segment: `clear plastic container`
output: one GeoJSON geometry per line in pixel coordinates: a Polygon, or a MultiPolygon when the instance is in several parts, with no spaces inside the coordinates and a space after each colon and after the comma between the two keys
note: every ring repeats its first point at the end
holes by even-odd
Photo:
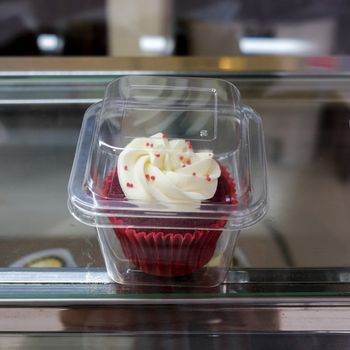
{"type": "Polygon", "coordinates": [[[216,286],[224,280],[233,257],[235,243],[240,230],[255,223],[263,217],[267,209],[266,163],[261,119],[253,110],[241,103],[239,92],[233,84],[223,80],[199,78],[136,76],[119,78],[108,85],[103,102],[91,106],[86,112],[82,127],[68,188],[68,207],[73,216],[83,223],[97,227],[99,240],[109,276],[118,283],[138,285],[216,286]]]}

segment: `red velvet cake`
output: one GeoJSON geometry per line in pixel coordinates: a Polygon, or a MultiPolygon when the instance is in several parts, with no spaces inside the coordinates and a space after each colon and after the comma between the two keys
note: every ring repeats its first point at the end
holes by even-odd
{"type": "MultiPolygon", "coordinates": [[[[118,226],[113,229],[120,243],[125,256],[141,271],[158,276],[182,276],[190,274],[207,264],[212,257],[223,228],[226,224],[227,218],[217,219],[209,219],[149,218],[119,217],[109,217],[111,224],[118,226]],[[160,229],[156,227],[169,227],[169,229],[160,229]],[[144,229],[139,227],[149,227],[144,229]]],[[[132,171],[133,167],[123,159],[114,170],[106,177],[100,194],[106,198],[130,199],[125,193],[125,186],[129,190],[144,184],[134,177],[121,179],[120,172],[127,173],[132,171]],[[124,191],[121,185],[121,181],[125,181],[124,191]]],[[[214,159],[210,159],[218,169],[217,185],[213,196],[205,201],[206,203],[221,204],[237,204],[235,184],[230,174],[225,167],[214,159]]],[[[193,183],[183,185],[189,187],[197,187],[196,182],[204,180],[210,183],[211,179],[208,174],[200,174],[201,167],[197,161],[197,169],[198,175],[191,169],[186,169],[187,173],[182,176],[190,179],[193,183]],[[201,175],[202,180],[191,180],[201,175]]],[[[182,164],[190,168],[195,159],[194,152],[190,158],[187,152],[184,156],[177,156],[182,164]]],[[[150,178],[160,174],[151,175],[146,172],[145,177],[147,183],[157,181],[150,178]]],[[[158,147],[159,151],[155,151],[155,159],[162,149],[158,147]]],[[[192,145],[186,146],[192,150],[192,145]]]]}

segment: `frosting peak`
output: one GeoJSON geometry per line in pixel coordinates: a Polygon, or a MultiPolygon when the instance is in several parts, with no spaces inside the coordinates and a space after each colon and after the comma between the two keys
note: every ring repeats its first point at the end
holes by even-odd
{"type": "Polygon", "coordinates": [[[218,179],[221,174],[220,168],[218,164],[213,158],[213,154],[209,152],[201,152],[195,153],[190,142],[180,139],[168,140],[165,134],[158,133],[148,138],[135,138],[128,144],[120,154],[118,160],[118,174],[120,185],[126,197],[131,200],[135,200],[159,202],[165,204],[170,204],[183,203],[187,207],[198,207],[201,201],[209,199],[213,197],[216,191],[218,179]]]}

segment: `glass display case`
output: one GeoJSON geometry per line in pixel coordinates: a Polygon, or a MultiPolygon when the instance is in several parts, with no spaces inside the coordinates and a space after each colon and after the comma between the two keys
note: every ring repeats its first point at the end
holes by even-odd
{"type": "Polygon", "coordinates": [[[283,344],[300,349],[320,349],[319,345],[331,344],[333,348],[345,348],[349,341],[345,334],[350,330],[350,254],[350,92],[349,59],[345,57],[302,58],[222,58],[84,59],[22,59],[18,60],[0,59],[0,166],[1,170],[0,251],[0,345],[11,344],[15,348],[45,345],[55,348],[66,346],[82,348],[130,348],[183,347],[223,348],[227,346],[254,349],[275,348],[283,344]],[[70,216],[67,207],[67,185],[84,112],[92,104],[101,100],[107,84],[115,78],[134,74],[216,77],[229,80],[239,88],[244,102],[254,108],[262,116],[267,152],[269,199],[269,212],[260,223],[241,232],[231,268],[224,283],[214,288],[146,287],[118,285],[108,278],[94,229],[79,223],[70,216]]]}

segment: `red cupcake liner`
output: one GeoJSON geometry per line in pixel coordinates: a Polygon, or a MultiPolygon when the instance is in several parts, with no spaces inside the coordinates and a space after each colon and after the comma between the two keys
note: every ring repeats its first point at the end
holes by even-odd
{"type": "MultiPolygon", "coordinates": [[[[215,220],[211,219],[196,220],[162,219],[150,219],[110,217],[110,222],[117,227],[113,229],[119,241],[125,257],[130,260],[135,267],[146,273],[158,276],[166,277],[185,276],[197,271],[209,262],[215,251],[217,242],[227,221],[225,218],[215,220]],[[137,229],[137,226],[145,226],[152,227],[153,223],[159,225],[162,220],[165,225],[173,227],[189,227],[185,229],[168,229],[161,231],[154,229],[137,229]]],[[[210,201],[215,203],[219,202],[237,204],[235,185],[228,170],[220,164],[221,172],[216,193],[210,201]]],[[[117,175],[114,173],[105,178],[102,194],[106,197],[115,194],[120,195],[121,191],[117,175]]]]}
{"type": "MultiPolygon", "coordinates": [[[[155,232],[146,232],[128,228],[114,228],[116,235],[119,240],[125,256],[128,259],[140,270],[153,275],[166,277],[181,276],[187,275],[192,273],[199,269],[209,262],[215,251],[217,241],[221,235],[221,231],[214,230],[213,226],[212,229],[195,230],[179,232],[180,231],[172,232],[170,230],[155,232]]],[[[225,224],[225,220],[221,220],[216,223],[216,228],[223,228],[225,224]]]]}

